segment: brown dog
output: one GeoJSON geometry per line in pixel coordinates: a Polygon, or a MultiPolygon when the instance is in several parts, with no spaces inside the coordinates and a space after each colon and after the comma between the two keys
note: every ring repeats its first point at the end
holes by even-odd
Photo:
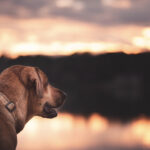
{"type": "Polygon", "coordinates": [[[47,118],[52,118],[57,116],[57,114],[55,108],[56,108],[62,105],[66,96],[65,93],[58,89],[53,87],[48,83],[48,79],[46,75],[38,68],[26,66],[17,65],[15,66],[9,67],[0,74],[0,150],[15,150],[17,142],[17,138],[16,134],[20,132],[24,127],[25,123],[29,121],[33,116],[39,116],[47,118]]]}

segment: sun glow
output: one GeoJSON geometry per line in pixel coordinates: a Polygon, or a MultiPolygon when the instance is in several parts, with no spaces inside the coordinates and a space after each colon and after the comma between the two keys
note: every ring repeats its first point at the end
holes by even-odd
{"type": "Polygon", "coordinates": [[[105,130],[108,126],[108,121],[102,117],[97,114],[93,114],[89,119],[88,122],[89,120],[89,127],[92,131],[97,132],[99,132],[105,130]]]}
{"type": "Polygon", "coordinates": [[[31,43],[21,43],[12,47],[10,51],[4,53],[5,55],[10,57],[15,58],[19,56],[34,55],[39,55],[58,56],[62,56],[71,55],[75,53],[83,53],[88,52],[94,55],[103,53],[116,52],[120,52],[120,51],[124,52],[128,54],[133,53],[135,54],[140,52],[141,51],[137,49],[133,49],[136,51],[130,51],[128,46],[124,46],[124,49],[119,49],[121,46],[116,43],[98,42],[100,43],[82,43],[84,42],[70,43],[56,42],[52,43],[48,46],[40,44],[33,42],[29,42],[31,43]]]}
{"type": "Polygon", "coordinates": [[[143,31],[143,35],[148,38],[150,38],[150,28],[145,28],[143,31]]]}
{"type": "Polygon", "coordinates": [[[141,48],[150,49],[150,28],[145,28],[144,30],[143,28],[142,35],[141,36],[135,37],[133,39],[133,44],[136,46],[141,48]]]}
{"type": "Polygon", "coordinates": [[[139,119],[141,120],[138,120],[132,124],[132,129],[133,133],[139,141],[140,141],[145,145],[149,146],[150,148],[150,120],[147,120],[143,118],[139,119]]]}
{"type": "MultiPolygon", "coordinates": [[[[143,48],[150,48],[149,43],[149,35],[150,29],[148,28],[133,26],[118,26],[108,27],[100,26],[96,24],[91,24],[83,22],[70,20],[62,18],[58,18],[50,17],[52,18],[32,19],[14,19],[7,17],[0,17],[0,55],[4,54],[4,55],[15,58],[19,56],[34,55],[42,55],[55,56],[57,55],[62,56],[67,55],[71,55],[75,53],[81,53],[88,52],[92,54],[97,54],[113,52],[124,52],[129,54],[132,53],[137,53],[141,52],[143,48]]],[[[59,5],[67,5],[71,5],[69,0],[66,4],[62,1],[58,0],[59,5]]],[[[76,3],[75,1],[72,2],[76,3]]]]}
{"type": "Polygon", "coordinates": [[[136,146],[141,145],[145,147],[150,148],[150,120],[144,119],[145,118],[138,119],[127,124],[123,124],[112,122],[110,122],[105,118],[97,114],[93,114],[88,118],[81,116],[76,116],[66,113],[62,113],[57,117],[51,120],[47,119],[43,119],[38,117],[33,118],[32,120],[28,122],[25,128],[18,136],[19,141],[18,145],[17,150],[21,149],[24,150],[34,150],[53,149],[57,150],[86,149],[89,147],[96,147],[100,149],[105,146],[118,147],[132,147],[136,146]]]}

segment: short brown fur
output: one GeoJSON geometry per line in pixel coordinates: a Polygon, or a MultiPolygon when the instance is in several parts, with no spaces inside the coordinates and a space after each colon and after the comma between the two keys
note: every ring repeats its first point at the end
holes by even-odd
{"type": "Polygon", "coordinates": [[[0,92],[2,92],[9,100],[14,102],[16,107],[16,110],[14,110],[15,115],[15,119],[13,116],[5,107],[1,101],[1,98],[0,101],[0,150],[15,150],[17,142],[17,133],[18,133],[23,129],[25,124],[34,116],[39,116],[47,118],[52,118],[56,116],[56,113],[54,108],[56,108],[62,105],[66,96],[64,92],[63,92],[59,89],[53,87],[48,83],[48,79],[44,72],[42,72],[39,68],[27,66],[17,65],[15,65],[4,70],[0,75],[0,92]]]}

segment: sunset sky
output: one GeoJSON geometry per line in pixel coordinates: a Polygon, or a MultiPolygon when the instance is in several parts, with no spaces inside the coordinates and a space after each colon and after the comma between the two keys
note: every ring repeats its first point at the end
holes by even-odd
{"type": "Polygon", "coordinates": [[[69,55],[75,52],[91,52],[95,54],[100,53],[122,51],[128,53],[136,53],[146,51],[150,49],[150,8],[149,10],[150,0],[0,0],[0,54],[4,54],[15,57],[19,55],[37,54],[52,55],[69,55]]]}
{"type": "MultiPolygon", "coordinates": [[[[0,0],[0,56],[5,55],[14,59],[19,56],[34,55],[62,56],[71,55],[75,53],[80,53],[89,52],[93,54],[100,54],[112,52],[123,52],[129,54],[135,54],[150,51],[150,0],[0,0]]],[[[47,150],[49,149],[58,150],[117,150],[124,149],[129,150],[150,149],[150,119],[143,116],[126,123],[114,122],[94,112],[92,107],[99,104],[94,101],[95,105],[87,105],[84,109],[91,109],[93,113],[88,117],[67,113],[59,113],[58,117],[51,120],[38,118],[34,118],[26,125],[24,130],[18,136],[18,143],[17,150],[47,150]]],[[[37,61],[45,58],[27,59],[30,66],[36,60],[36,64],[40,64],[49,73],[49,77],[55,81],[60,80],[57,84],[68,88],[68,95],[72,95],[72,101],[77,100],[82,100],[82,94],[80,99],[75,98],[81,95],[78,91],[98,95],[96,98],[99,100],[99,95],[94,91],[98,91],[102,96],[107,94],[110,99],[105,102],[113,102],[112,94],[117,99],[121,95],[120,101],[114,101],[124,106],[118,109],[128,106],[128,96],[133,96],[133,103],[137,104],[134,100],[134,91],[136,92],[135,96],[138,104],[142,104],[147,101],[138,100],[144,98],[148,95],[149,82],[148,78],[150,73],[147,75],[147,68],[145,64],[148,64],[148,58],[139,66],[131,60],[139,60],[143,61],[145,57],[132,58],[128,59],[127,55],[121,56],[101,57],[94,59],[86,55],[81,58],[77,57],[61,61],[52,59],[45,59],[43,64],[37,61]],[[127,105],[123,105],[126,98],[127,96],[127,105]],[[86,84],[88,88],[83,90],[86,84]],[[122,62],[120,58],[125,58],[122,62]],[[122,65],[117,65],[120,61],[122,65]],[[55,73],[50,73],[52,69],[55,73]],[[88,71],[90,72],[88,76],[86,75],[88,71]],[[83,65],[79,67],[82,61],[83,65]],[[144,96],[141,98],[139,95],[144,96]],[[138,95],[138,90],[140,91],[138,95]]],[[[2,59],[1,64],[1,69],[14,63],[9,60],[2,59]]],[[[24,60],[17,60],[15,63],[24,63],[24,60]]],[[[139,108],[145,108],[149,105],[145,105],[139,108]]],[[[69,105],[74,107],[74,103],[70,103],[69,105]]],[[[136,106],[132,110],[137,109],[136,106]]],[[[89,98],[85,96],[86,100],[89,98]]]]}

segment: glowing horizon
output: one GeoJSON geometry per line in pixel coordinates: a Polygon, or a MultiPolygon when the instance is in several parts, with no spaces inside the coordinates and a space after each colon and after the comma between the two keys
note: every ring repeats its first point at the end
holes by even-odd
{"type": "Polygon", "coordinates": [[[97,54],[113,52],[123,52],[129,54],[134,54],[150,50],[150,32],[149,7],[150,1],[146,0],[142,1],[124,0],[95,0],[86,2],[85,0],[47,0],[43,1],[39,0],[39,4],[34,0],[30,2],[23,0],[18,4],[17,2],[7,0],[5,1],[0,1],[0,6],[1,10],[0,15],[0,55],[5,55],[14,58],[19,56],[34,55],[45,55],[52,56],[63,55],[61,56],[71,55],[74,53],[81,53],[88,52],[92,54],[97,54]]]}
{"type": "Polygon", "coordinates": [[[105,27],[99,26],[95,24],[84,23],[79,21],[75,21],[62,18],[54,18],[48,19],[50,18],[36,19],[13,19],[9,17],[0,17],[0,23],[2,24],[0,30],[0,40],[1,38],[0,47],[0,55],[5,55],[10,57],[15,58],[19,56],[34,55],[62,56],[71,55],[75,53],[81,53],[88,52],[92,54],[99,54],[113,52],[123,52],[129,54],[134,54],[150,50],[150,42],[149,44],[150,36],[150,27],[138,27],[134,25],[125,26],[109,27],[105,27]],[[13,26],[8,22],[12,22],[13,26]]]}
{"type": "Polygon", "coordinates": [[[123,53],[130,54],[136,54],[142,52],[144,50],[135,48],[134,51],[130,51],[129,49],[120,49],[118,45],[113,43],[107,43],[109,44],[103,43],[79,43],[81,42],[76,43],[62,44],[64,43],[54,42],[56,43],[52,43],[51,46],[50,45],[47,50],[47,48],[40,48],[45,50],[32,49],[32,47],[41,47],[33,43],[23,44],[17,45],[13,50],[9,50],[9,52],[6,52],[4,51],[0,54],[6,56],[13,58],[15,58],[19,56],[36,55],[57,56],[65,56],[72,55],[76,53],[82,54],[83,53],[89,53],[95,55],[106,53],[125,52],[123,53]],[[60,49],[62,50],[59,50],[60,49]]]}

